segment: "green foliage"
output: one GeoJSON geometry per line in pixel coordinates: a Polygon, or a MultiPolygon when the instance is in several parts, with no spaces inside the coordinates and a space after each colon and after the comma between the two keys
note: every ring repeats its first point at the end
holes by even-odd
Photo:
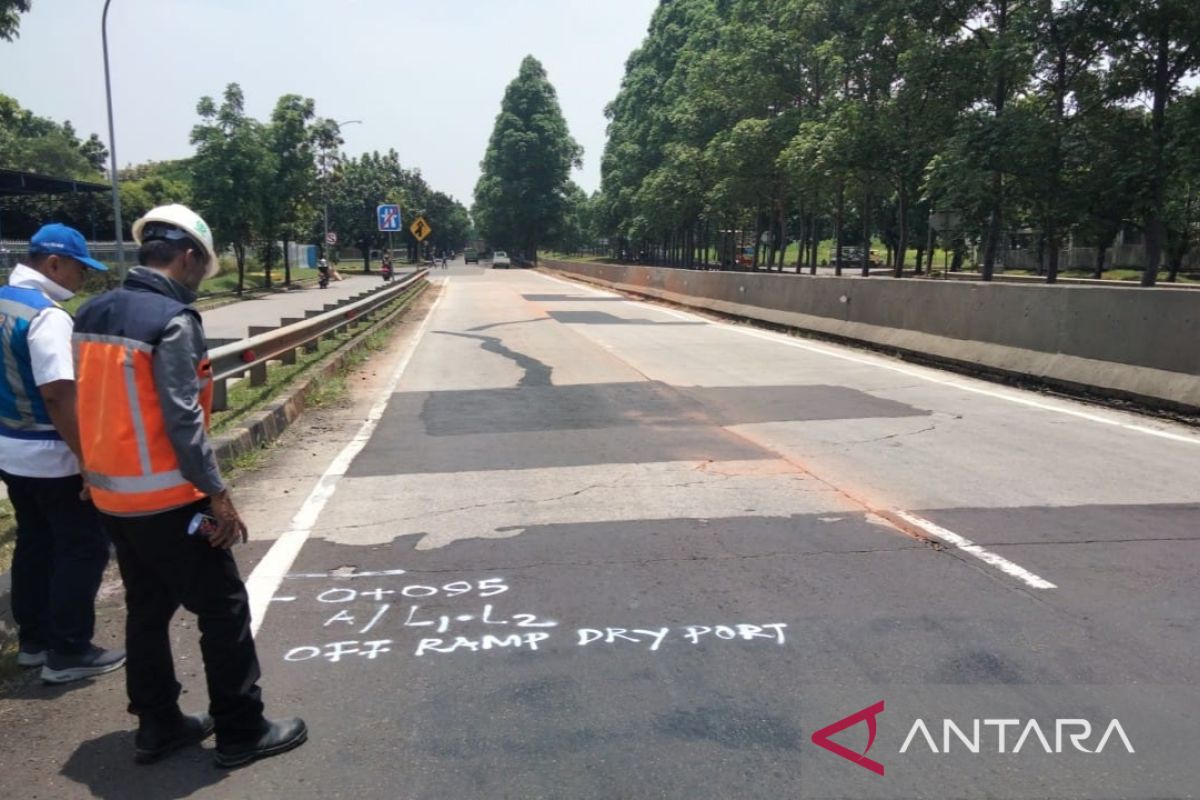
{"type": "Polygon", "coordinates": [[[107,151],[94,133],[87,141],[81,143],[70,121],[60,124],[24,109],[12,98],[0,93],[0,167],[31,172],[58,178],[72,178],[92,181],[100,179],[107,151]]]}
{"type": "Polygon", "coordinates": [[[263,249],[263,260],[267,286],[271,286],[271,271],[276,259],[276,241],[292,240],[303,235],[302,221],[312,218],[314,211],[313,201],[316,183],[315,148],[318,143],[319,133],[313,123],[315,116],[315,104],[313,100],[290,94],[279,97],[270,121],[264,132],[264,142],[267,155],[267,165],[271,174],[259,191],[260,215],[257,233],[263,249]]]}
{"type": "Polygon", "coordinates": [[[0,39],[11,41],[18,37],[19,15],[30,10],[30,0],[0,0],[0,39]]]}
{"type": "Polygon", "coordinates": [[[481,166],[482,174],[476,186],[473,215],[481,235],[493,245],[524,254],[536,261],[539,244],[550,240],[565,221],[571,204],[570,170],[581,163],[582,149],[570,135],[555,93],[540,62],[528,55],[522,62],[517,77],[508,85],[481,166]]]}
{"type": "Polygon", "coordinates": [[[1200,5],[1188,0],[675,0],[657,6],[644,42],[629,58],[619,94],[608,107],[609,135],[602,161],[602,193],[594,202],[595,238],[609,237],[617,254],[686,265],[702,260],[741,261],[752,244],[753,264],[780,267],[793,257],[815,266],[822,236],[849,243],[880,236],[898,273],[914,246],[924,250],[931,211],[955,211],[963,227],[936,243],[961,253],[974,246],[982,253],[986,278],[1015,233],[1044,242],[1048,280],[1057,274],[1057,255],[1069,237],[1106,249],[1120,230],[1144,229],[1149,245],[1160,239],[1173,275],[1196,237],[1200,206],[1195,194],[1196,133],[1184,108],[1198,101],[1188,79],[1200,72],[1200,5]],[[793,250],[775,246],[786,239],[806,244],[793,250]]]}
{"type": "Polygon", "coordinates": [[[196,108],[202,121],[193,128],[190,141],[198,148],[193,161],[193,197],[197,210],[212,227],[218,248],[232,246],[238,265],[240,291],[245,267],[246,250],[255,231],[261,227],[264,217],[263,194],[271,179],[271,157],[267,132],[262,124],[246,115],[242,90],[235,82],[227,85],[220,107],[209,97],[202,97],[196,108]]]}
{"type": "MultiPolygon", "coordinates": [[[[407,249],[410,258],[416,259],[421,247],[407,228],[417,216],[423,216],[434,231],[423,245],[434,250],[460,249],[467,238],[470,223],[465,207],[446,194],[432,190],[417,170],[405,168],[394,149],[384,154],[373,152],[357,158],[345,158],[339,154],[328,157],[329,170],[324,181],[323,191],[328,199],[330,229],[338,233],[340,243],[352,245],[365,252],[387,247],[389,235],[378,230],[376,207],[382,203],[395,203],[401,206],[405,229],[391,236],[394,247],[407,249]]],[[[319,229],[323,223],[319,218],[315,223],[319,229]]]]}

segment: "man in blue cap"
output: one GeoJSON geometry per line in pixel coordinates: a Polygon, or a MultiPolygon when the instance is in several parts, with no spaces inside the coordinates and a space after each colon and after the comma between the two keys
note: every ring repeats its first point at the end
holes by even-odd
{"type": "Polygon", "coordinates": [[[19,665],[42,668],[41,678],[47,683],[65,683],[116,670],[125,663],[124,650],[100,648],[93,643],[96,597],[108,559],[108,541],[81,477],[79,432],[72,347],[73,319],[60,305],[82,287],[89,270],[107,271],[105,265],[91,258],[82,234],[64,224],[45,224],[30,241],[29,265],[18,264],[0,291],[0,476],[6,485],[18,526],[12,569],[12,611],[19,631],[19,665]]]}

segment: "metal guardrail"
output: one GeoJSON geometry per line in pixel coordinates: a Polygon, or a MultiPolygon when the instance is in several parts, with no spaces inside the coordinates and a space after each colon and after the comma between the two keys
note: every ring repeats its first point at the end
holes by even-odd
{"type": "Polygon", "coordinates": [[[428,270],[422,269],[362,298],[318,314],[310,318],[255,335],[253,328],[248,338],[212,348],[209,353],[213,371],[214,390],[213,405],[214,412],[228,410],[227,381],[243,377],[249,372],[251,385],[262,385],[266,381],[267,362],[295,363],[296,351],[301,347],[314,351],[322,339],[369,317],[371,313],[388,304],[426,278],[428,270]]]}

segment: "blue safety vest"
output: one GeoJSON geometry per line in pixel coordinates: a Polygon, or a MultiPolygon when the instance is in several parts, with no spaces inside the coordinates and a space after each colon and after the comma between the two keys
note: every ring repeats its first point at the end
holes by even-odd
{"type": "Polygon", "coordinates": [[[6,285],[0,288],[0,437],[39,440],[60,440],[59,436],[49,416],[43,399],[34,377],[28,339],[29,331],[34,319],[45,310],[57,305],[39,290],[6,285]]]}

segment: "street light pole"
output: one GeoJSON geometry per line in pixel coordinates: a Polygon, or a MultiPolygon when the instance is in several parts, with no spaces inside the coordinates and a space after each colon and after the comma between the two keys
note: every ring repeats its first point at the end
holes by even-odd
{"type": "MultiPolygon", "coordinates": [[[[329,162],[328,147],[325,147],[323,157],[323,168],[324,172],[323,187],[324,211],[324,240],[322,244],[322,252],[328,257],[329,237],[329,217],[328,200],[329,162]]],[[[362,120],[348,120],[341,122],[334,122],[333,124],[340,136],[340,128],[345,125],[356,124],[362,124],[362,120]]]]}
{"type": "Polygon", "coordinates": [[[328,235],[329,231],[328,214],[328,148],[323,148],[322,159],[322,181],[324,213],[324,235],[322,241],[321,250],[323,258],[327,258],[328,254],[328,235]]]}
{"type": "Polygon", "coordinates": [[[114,216],[115,237],[117,242],[118,274],[123,280],[125,271],[125,262],[122,217],[118,183],[114,122],[107,37],[107,16],[111,0],[106,0],[102,16],[102,41],[106,90],[110,151],[110,176],[112,188],[112,197],[114,216]]]}

